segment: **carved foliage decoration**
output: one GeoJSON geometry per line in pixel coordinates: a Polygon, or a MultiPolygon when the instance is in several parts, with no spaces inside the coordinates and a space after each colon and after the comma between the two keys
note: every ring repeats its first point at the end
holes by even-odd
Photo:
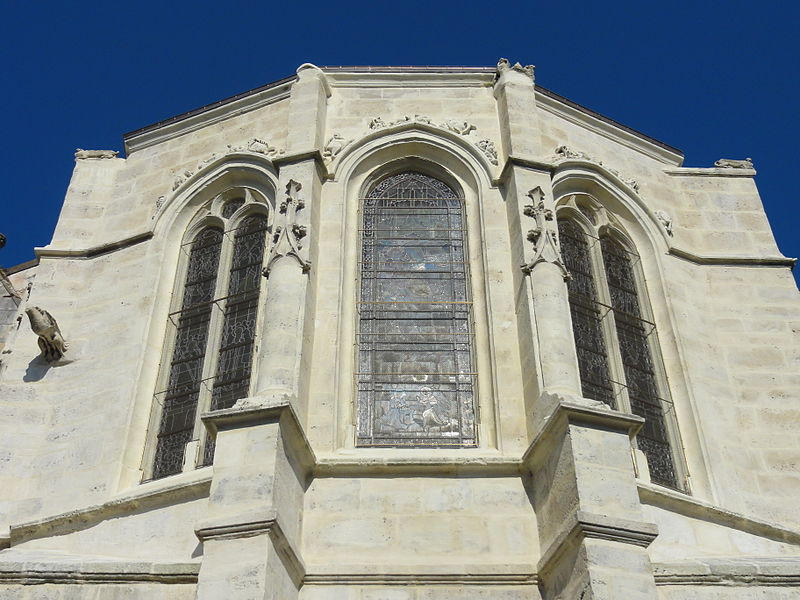
{"type": "Polygon", "coordinates": [[[554,160],[557,162],[563,160],[574,159],[588,161],[604,167],[608,171],[638,194],[640,190],[640,185],[636,180],[624,177],[616,170],[605,165],[602,161],[592,157],[583,152],[577,151],[567,146],[563,145],[556,148],[554,160]]]}
{"type": "Polygon", "coordinates": [[[297,212],[303,209],[305,205],[298,195],[303,185],[291,179],[286,186],[286,199],[279,205],[279,217],[273,233],[273,244],[263,273],[265,277],[269,277],[270,272],[275,262],[281,258],[291,256],[296,259],[304,273],[308,273],[311,268],[311,263],[303,258],[300,254],[302,247],[301,240],[307,235],[307,228],[297,222],[297,212]]]}
{"type": "MultiPolygon", "coordinates": [[[[239,145],[227,145],[227,151],[222,154],[245,153],[250,153],[261,154],[270,158],[273,158],[284,154],[284,150],[272,146],[267,142],[257,138],[252,138],[247,144],[239,145]]],[[[187,169],[176,176],[173,182],[172,191],[176,190],[195,174],[217,159],[221,154],[214,152],[203,159],[199,161],[196,167],[187,169]]]]}
{"type": "MultiPolygon", "coordinates": [[[[405,115],[398,119],[388,122],[379,116],[369,119],[368,126],[372,131],[414,123],[419,123],[440,129],[463,136],[468,137],[472,132],[478,130],[475,125],[466,121],[452,118],[447,119],[440,123],[436,123],[430,118],[424,115],[416,114],[412,117],[405,115]]],[[[487,138],[474,142],[478,148],[489,160],[493,165],[498,165],[498,158],[497,151],[493,142],[487,138]]]]}
{"type": "Polygon", "coordinates": [[[535,226],[528,232],[527,239],[533,243],[535,248],[533,260],[521,266],[522,271],[527,274],[531,273],[537,264],[541,262],[549,262],[559,267],[566,281],[570,276],[563,263],[558,244],[557,230],[552,209],[545,206],[545,195],[541,188],[537,186],[527,194],[533,203],[524,207],[524,215],[535,219],[535,226]]]}
{"type": "Polygon", "coordinates": [[[49,363],[55,362],[62,358],[69,346],[63,336],[55,319],[45,310],[39,307],[34,306],[26,309],[32,330],[38,337],[38,344],[41,351],[41,356],[49,363]]]}

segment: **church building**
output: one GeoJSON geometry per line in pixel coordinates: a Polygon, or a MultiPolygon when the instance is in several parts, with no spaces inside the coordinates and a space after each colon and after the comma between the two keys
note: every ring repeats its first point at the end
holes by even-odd
{"type": "Polygon", "coordinates": [[[125,152],[80,149],[51,244],[35,249],[37,259],[0,273],[0,599],[47,600],[707,600],[800,599],[800,298],[791,271],[796,260],[780,254],[764,212],[751,159],[722,158],[712,165],[684,167],[682,152],[535,84],[534,68],[502,59],[493,67],[320,67],[303,63],[294,75],[124,135],[125,152]]]}

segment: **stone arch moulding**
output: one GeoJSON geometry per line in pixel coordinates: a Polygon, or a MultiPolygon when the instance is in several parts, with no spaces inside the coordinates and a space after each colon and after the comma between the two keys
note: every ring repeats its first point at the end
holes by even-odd
{"type": "Polygon", "coordinates": [[[139,363],[138,385],[133,395],[123,461],[118,482],[118,489],[127,489],[139,484],[142,457],[146,442],[152,404],[152,388],[158,376],[162,349],[166,334],[163,318],[168,314],[180,266],[180,248],[182,243],[205,224],[213,222],[213,218],[207,218],[201,214],[207,204],[210,208],[213,199],[236,190],[250,190],[264,199],[264,207],[271,224],[275,211],[277,171],[267,157],[246,153],[235,153],[220,157],[210,162],[175,191],[154,218],[153,229],[154,235],[149,252],[157,255],[158,268],[154,280],[154,299],[143,338],[146,342],[139,363]]]}
{"type": "Polygon", "coordinates": [[[591,162],[571,159],[558,164],[554,172],[552,181],[554,198],[557,202],[562,202],[572,194],[584,193],[597,198],[604,207],[614,214],[620,217],[620,210],[614,210],[615,206],[619,207],[649,239],[653,247],[666,254],[672,246],[672,240],[670,234],[653,209],[649,207],[645,199],[623,179],[608,170],[604,166],[591,162]]]}
{"type": "Polygon", "coordinates": [[[355,392],[352,375],[355,364],[354,351],[358,264],[359,235],[361,212],[360,200],[374,183],[387,176],[406,170],[416,170],[442,180],[463,195],[465,206],[477,353],[477,404],[480,414],[479,447],[487,448],[496,446],[499,423],[495,398],[497,387],[495,369],[492,369],[491,325],[487,308],[489,301],[486,286],[486,258],[484,252],[485,226],[483,204],[493,189],[493,168],[470,143],[440,131],[415,124],[386,131],[382,129],[349,146],[334,163],[333,184],[341,187],[343,202],[340,236],[341,242],[342,272],[339,307],[338,348],[336,360],[337,432],[334,443],[337,448],[352,447],[354,440],[353,429],[355,392]]]}
{"type": "Polygon", "coordinates": [[[158,198],[152,220],[152,232],[157,236],[176,227],[175,219],[186,212],[192,205],[196,208],[206,201],[227,189],[236,187],[243,188],[248,187],[255,190],[268,199],[270,211],[274,210],[278,176],[277,170],[270,159],[261,154],[242,152],[236,152],[223,155],[214,155],[199,164],[197,170],[173,189],[158,198]]]}
{"type": "Polygon", "coordinates": [[[436,161],[435,154],[442,156],[451,155],[457,156],[464,164],[470,165],[477,179],[484,180],[488,186],[497,176],[498,168],[479,148],[464,137],[446,129],[418,121],[410,121],[397,125],[391,125],[368,133],[353,142],[349,142],[333,160],[329,166],[329,178],[336,180],[348,179],[354,166],[364,160],[367,156],[388,146],[403,143],[417,142],[438,149],[438,152],[434,151],[431,160],[436,161]]]}

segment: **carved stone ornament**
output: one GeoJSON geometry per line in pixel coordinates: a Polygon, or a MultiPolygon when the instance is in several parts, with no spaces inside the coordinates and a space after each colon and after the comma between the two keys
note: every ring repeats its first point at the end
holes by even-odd
{"type": "Polygon", "coordinates": [[[460,135],[469,135],[473,131],[477,129],[475,125],[472,124],[465,121],[460,121],[456,119],[448,119],[442,124],[444,128],[449,130],[460,135]]]}
{"type": "Polygon", "coordinates": [[[673,224],[672,219],[668,213],[660,209],[654,210],[654,214],[664,228],[666,232],[669,236],[673,236],[673,224]]]}
{"type": "Polygon", "coordinates": [[[276,225],[273,234],[273,242],[266,265],[263,270],[263,276],[268,277],[275,262],[281,258],[291,256],[298,261],[303,273],[308,273],[311,268],[311,263],[301,257],[300,252],[302,248],[300,242],[307,234],[307,228],[297,223],[296,216],[297,211],[303,209],[305,205],[298,195],[303,185],[291,179],[286,186],[286,199],[279,205],[280,225],[276,225]]]}
{"type": "Polygon", "coordinates": [[[623,177],[618,170],[606,166],[602,161],[590,156],[583,152],[577,151],[564,145],[556,147],[554,161],[573,159],[588,161],[603,167],[638,194],[640,191],[640,185],[636,180],[623,177]]]}
{"type": "Polygon", "coordinates": [[[509,60],[505,58],[500,58],[497,64],[496,76],[498,79],[500,75],[508,71],[515,71],[521,73],[534,80],[535,65],[530,65],[522,66],[518,61],[513,65],[511,65],[509,60]]]}
{"type": "Polygon", "coordinates": [[[115,158],[119,155],[118,151],[108,150],[85,150],[77,147],[75,154],[75,158],[80,160],[87,159],[108,159],[115,158]]]}
{"type": "Polygon", "coordinates": [[[714,162],[714,166],[718,168],[739,169],[754,169],[754,165],[751,158],[748,157],[743,160],[729,159],[720,159],[714,162]]]}
{"type": "Polygon", "coordinates": [[[332,160],[348,145],[353,141],[351,140],[346,140],[340,133],[334,133],[326,145],[323,152],[323,157],[327,160],[332,160]]]}
{"type": "Polygon", "coordinates": [[[42,357],[48,362],[52,363],[59,360],[67,350],[69,345],[63,337],[56,321],[47,311],[38,307],[32,307],[25,310],[29,318],[30,324],[33,331],[38,337],[38,344],[40,348],[42,357]]]}
{"type": "Polygon", "coordinates": [[[498,156],[497,151],[493,142],[487,139],[484,139],[477,142],[476,145],[487,157],[492,164],[498,165],[498,156]]]}
{"type": "Polygon", "coordinates": [[[570,275],[562,261],[557,235],[557,228],[555,224],[553,210],[545,207],[544,193],[539,186],[528,192],[527,196],[531,198],[532,204],[525,205],[524,210],[525,215],[535,220],[535,227],[528,231],[527,239],[533,243],[535,247],[533,259],[528,263],[522,265],[521,270],[526,274],[530,274],[539,262],[549,262],[559,267],[565,280],[569,279],[570,275]]]}

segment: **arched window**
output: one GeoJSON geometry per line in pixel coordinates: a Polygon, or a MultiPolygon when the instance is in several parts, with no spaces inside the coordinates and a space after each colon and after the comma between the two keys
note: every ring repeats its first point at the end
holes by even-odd
{"type": "Polygon", "coordinates": [[[404,172],[382,179],[362,201],[362,211],[357,383],[357,445],[365,446],[459,447],[476,445],[472,311],[466,248],[464,200],[442,181],[417,172],[404,172]]]}
{"type": "Polygon", "coordinates": [[[584,218],[575,213],[570,216],[560,213],[558,223],[562,257],[571,277],[568,281],[569,301],[583,393],[585,397],[599,400],[616,409],[629,411],[644,418],[645,424],[637,436],[636,444],[647,458],[651,480],[655,483],[678,489],[684,488],[675,453],[676,430],[668,412],[672,409],[665,383],[656,370],[658,353],[655,324],[647,319],[644,289],[638,271],[639,256],[606,230],[597,226],[606,219],[602,210],[579,203],[576,207],[584,218]]]}
{"type": "Polygon", "coordinates": [[[161,391],[157,392],[153,422],[158,423],[149,479],[157,479],[180,472],[186,468],[211,464],[214,450],[213,441],[207,438],[198,417],[204,410],[229,408],[239,399],[248,396],[255,338],[258,301],[268,225],[268,220],[263,208],[249,192],[212,203],[213,222],[200,230],[181,247],[187,255],[182,287],[179,291],[180,305],[170,314],[168,341],[172,353],[167,366],[162,365],[161,391]],[[187,455],[187,447],[192,449],[192,456],[187,455]]]}

